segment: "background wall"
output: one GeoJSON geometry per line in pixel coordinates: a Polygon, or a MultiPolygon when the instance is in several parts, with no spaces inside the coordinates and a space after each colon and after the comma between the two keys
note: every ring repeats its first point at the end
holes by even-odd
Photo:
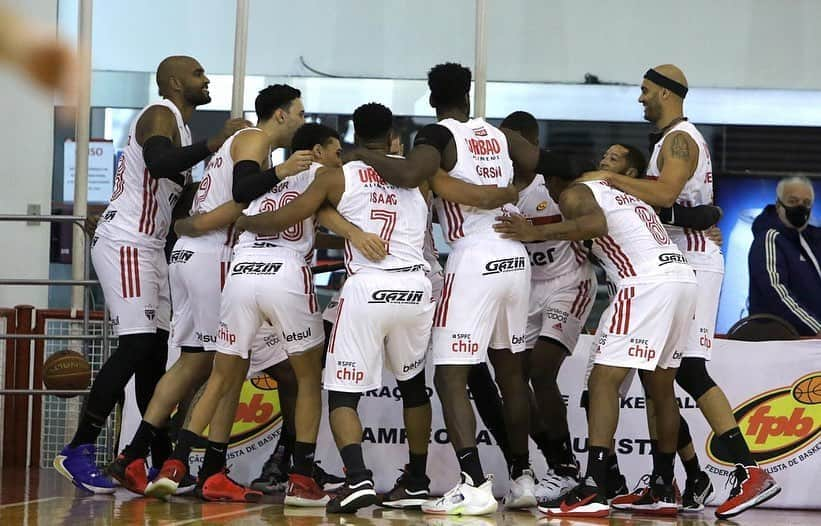
{"type": "MultiPolygon", "coordinates": [[[[39,205],[43,214],[50,212],[54,112],[52,97],[39,92],[19,76],[0,67],[0,93],[7,94],[0,98],[0,110],[4,123],[0,128],[0,156],[2,160],[0,202],[0,214],[25,214],[28,204],[39,205]]],[[[46,223],[32,226],[21,223],[1,222],[0,227],[0,245],[2,249],[0,260],[0,278],[48,278],[50,224],[46,223]]],[[[20,287],[0,286],[0,306],[9,307],[18,304],[32,304],[39,307],[46,307],[47,291],[46,287],[20,287]]],[[[4,2],[16,10],[50,26],[55,25],[57,18],[57,0],[15,0],[4,2]]]]}
{"type": "MultiPolygon", "coordinates": [[[[490,80],[580,83],[588,71],[606,82],[637,83],[647,66],[671,61],[683,66],[692,86],[821,89],[821,36],[815,27],[821,16],[821,3],[814,0],[690,0],[686,2],[634,0],[490,0],[488,18],[488,71],[490,80]]],[[[347,0],[331,3],[320,0],[304,0],[296,4],[282,0],[252,0],[249,29],[248,74],[301,75],[310,73],[298,62],[301,55],[314,69],[341,76],[422,78],[429,66],[445,59],[473,63],[474,7],[473,0],[427,0],[405,1],[347,0]]],[[[201,59],[212,72],[231,73],[235,3],[221,0],[147,0],[140,2],[112,0],[94,3],[94,70],[152,71],[160,59],[170,53],[189,53],[201,59]]],[[[69,34],[76,31],[76,0],[60,1],[61,25],[69,34]]]]}

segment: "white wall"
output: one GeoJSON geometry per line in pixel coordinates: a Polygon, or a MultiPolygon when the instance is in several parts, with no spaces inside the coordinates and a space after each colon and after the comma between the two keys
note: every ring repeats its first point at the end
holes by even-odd
{"type": "MultiPolygon", "coordinates": [[[[488,78],[540,82],[582,82],[586,72],[597,74],[602,81],[636,84],[648,66],[671,61],[682,66],[692,86],[821,89],[821,33],[815,29],[821,17],[821,1],[811,0],[489,0],[488,78]]],[[[474,0],[355,0],[286,2],[282,0],[252,0],[247,73],[263,75],[313,75],[299,64],[300,55],[315,69],[340,76],[423,78],[429,66],[447,59],[473,63],[474,29],[474,0]]],[[[231,73],[235,2],[224,0],[145,0],[140,2],[112,0],[94,3],[94,69],[153,71],[160,59],[174,52],[195,55],[213,73],[231,73]]],[[[75,0],[63,0],[60,17],[72,25],[70,13],[75,0]]]]}
{"type": "MultiPolygon", "coordinates": [[[[19,76],[3,68],[0,73],[0,110],[4,123],[0,128],[0,156],[3,160],[0,176],[2,187],[0,194],[0,214],[24,214],[28,203],[40,205],[42,214],[50,213],[53,136],[53,99],[39,91],[19,76]]],[[[37,226],[29,226],[24,223],[11,223],[1,222],[0,227],[0,244],[3,248],[0,260],[0,278],[48,278],[49,242],[50,225],[44,222],[37,226]]],[[[0,307],[10,307],[16,304],[32,304],[39,307],[47,307],[47,289],[43,287],[0,286],[0,307]]],[[[19,12],[49,25],[55,25],[57,18],[57,0],[16,0],[4,2],[19,12]]]]}

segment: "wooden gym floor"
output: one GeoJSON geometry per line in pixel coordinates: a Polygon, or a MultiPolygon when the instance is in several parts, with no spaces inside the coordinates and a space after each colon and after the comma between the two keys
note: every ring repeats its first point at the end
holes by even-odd
{"type": "Polygon", "coordinates": [[[700,514],[667,519],[617,513],[607,519],[547,519],[535,510],[519,512],[501,512],[489,517],[442,518],[411,512],[389,510],[373,507],[361,510],[355,515],[326,515],[324,509],[305,509],[283,508],[280,497],[266,497],[262,502],[254,504],[210,503],[191,497],[176,497],[167,502],[135,496],[121,488],[114,495],[92,496],[78,490],[52,469],[3,469],[0,481],[0,526],[24,525],[156,525],[169,526],[203,524],[235,525],[239,526],[268,525],[312,526],[317,525],[362,525],[399,526],[423,524],[440,526],[453,525],[469,525],[473,526],[496,525],[514,526],[535,525],[575,526],[590,525],[633,526],[696,526],[719,525],[762,526],[821,525],[821,511],[781,510],[772,509],[750,510],[730,521],[715,520],[713,507],[700,514]]]}

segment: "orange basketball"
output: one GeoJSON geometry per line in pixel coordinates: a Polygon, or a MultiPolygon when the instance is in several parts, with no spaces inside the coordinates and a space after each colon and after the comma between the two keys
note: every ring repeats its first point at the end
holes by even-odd
{"type": "Polygon", "coordinates": [[[260,373],[259,375],[255,376],[250,379],[253,386],[259,389],[264,390],[277,390],[277,382],[271,377],[265,373],[260,373]]]}
{"type": "Polygon", "coordinates": [[[805,404],[817,404],[821,403],[821,375],[815,375],[804,379],[794,386],[793,391],[793,397],[798,401],[805,404]]]}
{"type": "MultiPolygon", "coordinates": [[[[43,366],[43,381],[47,389],[62,390],[80,390],[85,389],[89,386],[91,378],[91,367],[85,357],[75,351],[63,350],[52,354],[45,362],[43,366]]],[[[56,395],[66,398],[70,395],[56,395]]]]}

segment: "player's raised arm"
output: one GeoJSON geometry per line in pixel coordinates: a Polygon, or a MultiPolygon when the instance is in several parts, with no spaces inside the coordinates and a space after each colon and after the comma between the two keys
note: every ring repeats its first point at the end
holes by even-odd
{"type": "Polygon", "coordinates": [[[280,209],[251,216],[241,215],[236,223],[238,229],[265,235],[273,235],[314,215],[321,207],[333,190],[340,184],[344,185],[344,177],[340,168],[329,169],[324,168],[317,171],[315,179],[304,193],[280,209]]]}

